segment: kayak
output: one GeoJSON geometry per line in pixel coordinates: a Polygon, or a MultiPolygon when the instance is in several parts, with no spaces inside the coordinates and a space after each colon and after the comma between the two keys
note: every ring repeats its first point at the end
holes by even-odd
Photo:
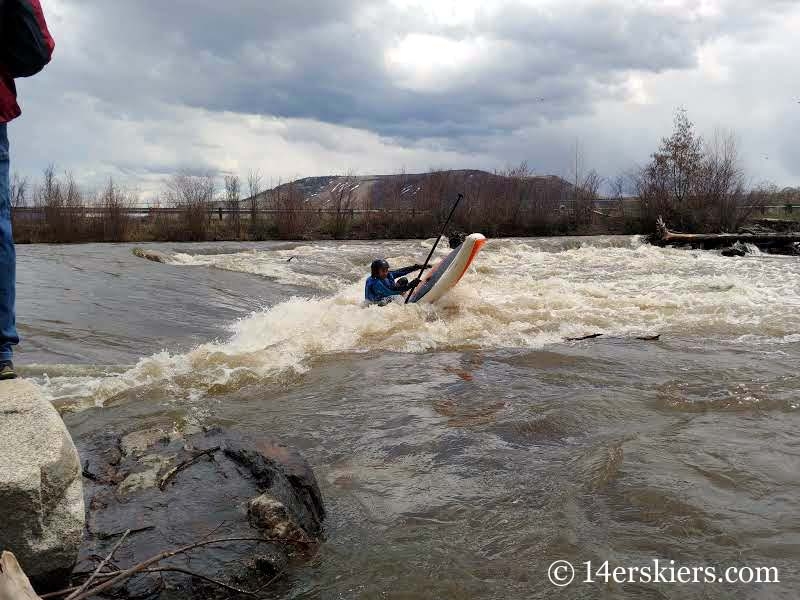
{"type": "Polygon", "coordinates": [[[418,286],[411,293],[409,303],[432,303],[437,301],[459,282],[486,242],[486,237],[479,233],[473,233],[465,238],[464,242],[456,248],[446,257],[435,265],[426,275],[418,286]]]}

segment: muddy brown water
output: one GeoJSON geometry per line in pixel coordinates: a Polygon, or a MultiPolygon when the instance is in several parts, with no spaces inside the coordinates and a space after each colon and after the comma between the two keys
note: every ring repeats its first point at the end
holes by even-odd
{"type": "Polygon", "coordinates": [[[652,248],[627,238],[492,240],[462,284],[439,307],[360,307],[364,272],[373,256],[386,256],[397,265],[425,257],[424,241],[380,242],[151,245],[172,257],[167,265],[134,258],[131,245],[19,246],[19,323],[24,342],[16,358],[23,373],[37,381],[77,435],[123,419],[143,426],[168,420],[178,429],[211,424],[272,436],[299,448],[313,465],[328,504],[327,540],[314,562],[291,572],[265,598],[796,598],[800,589],[800,414],[800,260],[762,255],[730,260],[712,253],[652,248]],[[777,567],[780,584],[581,583],[560,590],[549,583],[547,569],[555,559],[627,567],[650,564],[656,558],[691,567],[777,567]],[[595,333],[603,337],[577,342],[563,340],[595,333]],[[656,342],[636,338],[660,333],[656,342]]]}

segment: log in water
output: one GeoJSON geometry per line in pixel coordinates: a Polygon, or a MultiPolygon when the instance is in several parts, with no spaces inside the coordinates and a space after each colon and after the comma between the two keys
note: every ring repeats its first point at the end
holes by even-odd
{"type": "Polygon", "coordinates": [[[684,233],[672,231],[667,228],[663,220],[659,219],[657,233],[650,237],[651,244],[662,246],[674,246],[689,245],[709,249],[729,247],[737,243],[750,243],[762,248],[777,248],[786,247],[789,254],[788,249],[794,244],[800,243],[800,231],[786,231],[782,232],[772,231],[743,231],[732,233],[684,233]]]}

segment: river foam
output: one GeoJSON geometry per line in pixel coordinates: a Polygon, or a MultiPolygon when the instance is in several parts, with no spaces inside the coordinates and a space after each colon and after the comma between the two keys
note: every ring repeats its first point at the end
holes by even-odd
{"type": "Polygon", "coordinates": [[[189,268],[216,268],[253,274],[310,291],[256,312],[230,325],[229,338],[202,344],[186,353],[161,352],[145,358],[128,370],[103,377],[52,376],[42,384],[54,400],[68,398],[96,406],[132,388],[151,385],[169,386],[177,396],[200,396],[308,370],[317,357],[342,352],[396,351],[412,353],[461,349],[537,348],[590,334],[628,337],[655,334],[714,339],[752,345],[796,343],[800,324],[800,269],[797,259],[763,256],[733,259],[706,252],[656,248],[641,243],[637,238],[571,238],[543,240],[491,240],[458,287],[435,306],[391,305],[384,308],[362,306],[363,278],[373,255],[386,255],[395,266],[413,262],[425,253],[426,241],[325,243],[220,254],[174,254],[169,262],[189,268]]]}

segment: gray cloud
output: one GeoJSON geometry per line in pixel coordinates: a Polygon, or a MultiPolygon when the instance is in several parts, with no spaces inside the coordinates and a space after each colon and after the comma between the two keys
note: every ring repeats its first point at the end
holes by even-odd
{"type": "MultiPolygon", "coordinates": [[[[741,46],[760,44],[767,35],[786,41],[795,39],[787,23],[799,13],[793,1],[728,0],[666,3],[624,0],[561,2],[456,3],[446,0],[402,6],[396,2],[248,0],[189,0],[118,2],[103,0],[53,0],[48,9],[58,45],[55,61],[45,74],[21,86],[28,109],[40,122],[20,124],[23,169],[42,163],[28,141],[33,132],[51,131],[48,152],[56,159],[65,154],[76,171],[94,163],[116,166],[122,174],[165,172],[188,159],[221,171],[227,168],[220,156],[237,150],[206,141],[170,119],[199,110],[209,121],[233,114],[244,144],[256,144],[258,134],[248,116],[288,121],[285,131],[268,135],[298,152],[311,146],[327,157],[333,152],[350,155],[345,146],[360,130],[371,136],[371,148],[394,148],[395,155],[446,159],[495,161],[486,168],[526,158],[548,170],[577,134],[588,148],[604,146],[620,134],[636,138],[616,161],[600,160],[609,169],[621,169],[635,151],[642,159],[664,131],[636,117],[658,111],[668,121],[675,104],[697,104],[699,113],[710,112],[702,99],[704,81],[679,96],[658,83],[684,72],[689,82],[703,69],[702,52],[718,40],[741,40],[741,46]],[[136,139],[123,150],[110,148],[109,131],[136,139]],[[450,4],[456,18],[443,18],[433,9],[450,4]],[[180,146],[186,138],[194,140],[190,151],[180,146]],[[616,122],[625,106],[632,112],[616,122]],[[59,146],[62,142],[74,146],[69,153],[59,146]],[[549,149],[536,143],[547,138],[549,149]]],[[[800,176],[794,163],[785,159],[781,176],[800,176]]],[[[796,146],[784,144],[775,152],[790,156],[796,146]]],[[[722,59],[731,66],[740,58],[735,53],[722,59]]],[[[277,149],[264,146],[265,157],[277,149]]],[[[709,84],[710,94],[722,84],[709,84]]]]}

